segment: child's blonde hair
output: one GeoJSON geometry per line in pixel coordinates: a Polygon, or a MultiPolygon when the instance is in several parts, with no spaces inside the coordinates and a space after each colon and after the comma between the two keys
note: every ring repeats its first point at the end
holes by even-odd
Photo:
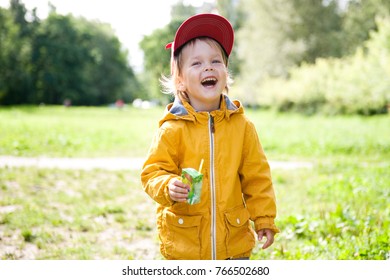
{"type": "Polygon", "coordinates": [[[226,94],[228,94],[229,88],[233,81],[230,73],[228,69],[228,57],[226,53],[220,44],[215,40],[208,37],[198,37],[189,41],[183,46],[179,49],[178,49],[176,54],[172,55],[171,62],[171,75],[169,76],[161,75],[160,82],[162,86],[163,93],[168,94],[172,94],[176,97],[177,96],[188,102],[190,101],[186,93],[178,89],[179,79],[181,74],[182,66],[182,52],[183,48],[187,46],[191,46],[195,44],[195,42],[199,40],[207,43],[211,46],[216,48],[220,50],[222,55],[223,61],[227,69],[227,83],[224,90],[226,94]]]}

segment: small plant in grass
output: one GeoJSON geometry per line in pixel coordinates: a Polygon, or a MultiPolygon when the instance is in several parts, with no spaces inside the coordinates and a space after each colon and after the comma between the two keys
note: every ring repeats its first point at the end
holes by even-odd
{"type": "Polygon", "coordinates": [[[31,229],[23,229],[21,233],[23,238],[25,242],[33,242],[35,240],[36,236],[32,233],[31,229]]]}

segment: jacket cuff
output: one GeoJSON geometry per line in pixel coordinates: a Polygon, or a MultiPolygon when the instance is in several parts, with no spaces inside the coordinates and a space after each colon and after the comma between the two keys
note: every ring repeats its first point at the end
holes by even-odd
{"type": "Polygon", "coordinates": [[[255,222],[255,231],[257,232],[262,229],[270,229],[275,233],[279,233],[280,231],[276,226],[274,222],[274,218],[266,217],[262,217],[264,218],[258,218],[255,222]]]}

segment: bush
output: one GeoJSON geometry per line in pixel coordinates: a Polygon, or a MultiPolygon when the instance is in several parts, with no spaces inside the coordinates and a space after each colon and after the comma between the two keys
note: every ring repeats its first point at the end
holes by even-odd
{"type": "Polygon", "coordinates": [[[339,59],[318,59],[315,64],[306,64],[291,70],[288,80],[280,78],[269,78],[262,84],[257,102],[263,106],[274,107],[281,111],[297,111],[309,114],[320,112],[330,114],[356,114],[369,115],[387,112],[390,99],[390,18],[378,20],[378,31],[371,34],[370,40],[352,56],[339,59]]]}

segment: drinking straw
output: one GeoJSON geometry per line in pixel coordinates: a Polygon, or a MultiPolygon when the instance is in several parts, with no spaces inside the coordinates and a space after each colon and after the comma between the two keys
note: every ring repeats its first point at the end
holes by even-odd
{"type": "Polygon", "coordinates": [[[202,171],[203,163],[204,163],[204,159],[201,159],[200,165],[199,168],[199,173],[203,173],[200,171],[202,171]]]}

